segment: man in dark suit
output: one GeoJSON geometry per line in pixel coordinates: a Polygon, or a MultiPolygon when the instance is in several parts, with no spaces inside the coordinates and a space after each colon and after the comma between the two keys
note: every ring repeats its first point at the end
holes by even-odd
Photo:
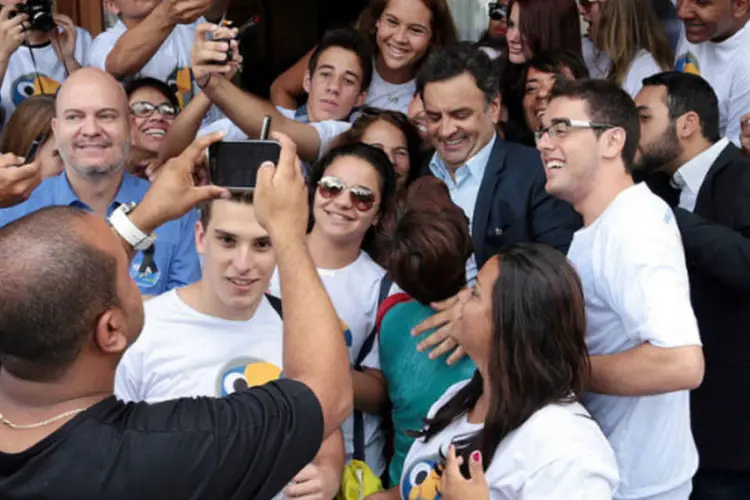
{"type": "MultiPolygon", "coordinates": [[[[488,55],[468,42],[450,45],[434,54],[426,61],[417,78],[417,89],[423,100],[429,136],[436,151],[424,173],[436,176],[447,184],[452,199],[466,214],[470,223],[475,254],[467,261],[467,283],[471,286],[480,267],[505,244],[530,241],[547,244],[566,253],[574,232],[581,226],[581,220],[570,205],[547,194],[545,190],[546,176],[538,150],[502,140],[494,128],[500,119],[501,107],[498,72],[488,55]]],[[[435,306],[445,314],[437,314],[417,328],[417,333],[439,326],[445,325],[420,345],[421,350],[442,343],[430,355],[437,358],[457,345],[449,338],[450,325],[458,316],[457,297],[435,306]]],[[[448,359],[454,361],[458,352],[448,359]]]]}
{"type": "Polygon", "coordinates": [[[706,366],[704,383],[691,394],[691,412],[693,431],[700,457],[700,468],[694,479],[693,500],[750,499],[750,160],[725,138],[720,138],[718,100],[711,86],[699,76],[684,73],[666,72],[645,79],[643,88],[636,98],[639,110],[642,132],[638,162],[643,171],[667,173],[678,192],[675,213],[682,235],[690,279],[692,305],[698,321],[704,349],[706,366]]]}

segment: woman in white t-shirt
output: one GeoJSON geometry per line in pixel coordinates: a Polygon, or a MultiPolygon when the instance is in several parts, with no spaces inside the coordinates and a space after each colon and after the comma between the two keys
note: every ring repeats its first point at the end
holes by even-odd
{"type": "MultiPolygon", "coordinates": [[[[342,322],[342,332],[348,347],[352,366],[359,360],[363,370],[353,370],[355,409],[360,411],[363,419],[363,433],[358,442],[364,445],[364,458],[355,457],[354,417],[350,417],[342,426],[348,460],[353,458],[364,459],[378,477],[385,471],[384,445],[385,437],[380,427],[381,420],[379,416],[387,401],[387,393],[379,362],[379,349],[377,341],[368,349],[365,340],[374,330],[380,294],[380,285],[386,272],[368,256],[363,247],[372,237],[375,228],[395,194],[396,181],[393,166],[384,152],[376,147],[354,142],[334,149],[313,166],[308,178],[311,213],[311,227],[308,237],[308,247],[319,272],[323,284],[342,322]]],[[[272,295],[281,296],[277,273],[271,279],[270,291],[272,295]]]]}
{"type": "MultiPolygon", "coordinates": [[[[416,75],[422,63],[431,51],[442,47],[457,40],[457,32],[450,9],[445,0],[371,0],[358,19],[356,28],[362,33],[371,37],[376,53],[372,83],[369,87],[366,104],[372,107],[399,111],[406,114],[412,97],[416,89],[416,75]]],[[[301,85],[312,49],[308,54],[275,81],[271,88],[271,100],[278,106],[292,109],[296,107],[296,98],[304,93],[301,85]]]]}
{"type": "Polygon", "coordinates": [[[590,51],[586,51],[587,61],[592,78],[606,78],[618,84],[633,98],[641,90],[643,79],[660,72],[670,70],[674,63],[674,55],[665,33],[652,4],[652,0],[586,0],[579,2],[584,19],[589,22],[589,38],[593,44],[590,51]]]}
{"type": "Polygon", "coordinates": [[[525,243],[504,247],[496,257],[487,262],[478,275],[477,288],[461,293],[462,313],[455,336],[478,367],[474,377],[451,387],[433,406],[405,460],[400,488],[401,498],[436,498],[439,491],[443,500],[487,497],[497,500],[529,499],[602,500],[611,499],[618,483],[618,471],[613,451],[597,424],[579,401],[588,369],[588,358],[585,341],[586,318],[582,287],[575,272],[563,254],[544,245],[525,243]],[[484,464],[485,492],[476,492],[477,484],[443,471],[452,446],[456,450],[464,477],[469,475],[469,462],[484,464]]]}

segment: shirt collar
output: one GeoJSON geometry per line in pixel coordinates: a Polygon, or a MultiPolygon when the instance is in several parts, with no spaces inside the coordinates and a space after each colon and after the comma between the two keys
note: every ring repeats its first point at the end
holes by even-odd
{"type": "MultiPolygon", "coordinates": [[[[52,179],[55,195],[56,203],[60,205],[77,205],[85,208],[90,209],[85,203],[83,203],[73,190],[70,184],[65,171],[52,179]]],[[[121,204],[137,201],[135,198],[141,199],[138,195],[138,178],[124,170],[122,180],[114,199],[110,207],[111,211],[121,204]]]]}
{"type": "MultiPolygon", "coordinates": [[[[494,134],[489,142],[465,164],[470,174],[477,182],[481,183],[488,163],[498,136],[494,134]]],[[[447,180],[452,178],[447,167],[440,156],[438,152],[435,152],[430,163],[429,167],[434,176],[447,183],[447,180]]]]}
{"type": "Polygon", "coordinates": [[[687,187],[691,192],[697,194],[708,172],[723,150],[728,146],[729,142],[728,138],[722,138],[710,147],[681,166],[674,175],[672,179],[672,184],[679,189],[683,189],[687,187]]]}

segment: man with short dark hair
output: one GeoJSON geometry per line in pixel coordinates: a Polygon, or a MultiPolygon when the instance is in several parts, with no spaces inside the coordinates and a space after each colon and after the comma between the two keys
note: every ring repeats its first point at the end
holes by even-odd
{"type": "Polygon", "coordinates": [[[548,193],[570,202],[583,217],[584,227],[575,233],[568,254],[582,281],[587,312],[587,340],[591,370],[583,402],[600,425],[615,451],[622,480],[615,499],[669,500],[687,499],[691,490],[691,479],[697,468],[698,457],[690,430],[689,391],[701,384],[704,368],[700,339],[689,296],[689,284],[679,232],[671,209],[644,185],[634,185],[631,173],[639,139],[639,124],[635,106],[629,95],[614,83],[601,80],[557,80],[536,139],[546,170],[548,193]]]}
{"type": "Polygon", "coordinates": [[[750,406],[750,380],[747,375],[747,367],[750,363],[750,339],[747,334],[750,317],[750,160],[725,138],[720,138],[718,100],[712,87],[700,76],[668,71],[645,79],[643,88],[636,97],[641,123],[640,167],[649,172],[659,170],[667,173],[679,190],[679,201],[674,210],[686,253],[692,303],[699,325],[708,367],[703,384],[691,394],[692,427],[700,457],[700,468],[694,480],[693,500],[710,500],[744,498],[750,495],[750,427],[747,419],[750,406]]]}
{"type": "MultiPolygon", "coordinates": [[[[433,175],[447,184],[452,199],[468,217],[471,230],[474,254],[466,264],[466,281],[472,286],[479,268],[505,244],[528,241],[548,244],[563,252],[567,251],[574,231],[580,227],[580,219],[569,204],[551,196],[544,190],[545,176],[538,151],[522,145],[501,140],[495,128],[500,118],[501,100],[497,67],[483,51],[468,42],[450,45],[430,56],[417,77],[417,89],[423,99],[428,133],[436,151],[425,174],[433,175]]],[[[423,333],[429,329],[446,325],[419,345],[421,350],[442,342],[430,355],[436,357],[455,347],[455,342],[449,338],[450,325],[459,315],[459,299],[455,297],[441,304],[445,314],[437,314],[417,328],[416,333],[423,333]]],[[[458,352],[449,359],[455,360],[458,352]]]]}
{"type": "Polygon", "coordinates": [[[207,33],[214,33],[222,28],[206,24],[198,27],[192,57],[193,72],[197,81],[204,87],[204,93],[182,113],[173,126],[168,138],[166,157],[176,153],[196,136],[215,131],[224,131],[226,140],[242,140],[259,137],[265,115],[272,117],[271,130],[279,131],[291,137],[299,148],[300,157],[307,162],[314,162],[326,153],[335,139],[351,127],[349,118],[354,109],[364,104],[373,73],[373,56],[371,44],[355,30],[350,28],[331,30],[326,33],[312,55],[303,85],[308,95],[307,105],[297,110],[279,108],[235,86],[225,75],[233,70],[231,64],[224,66],[215,63],[225,57],[219,44],[204,39],[207,33]],[[200,119],[212,103],[222,109],[228,118],[214,123],[198,131],[200,119]]]}
{"type": "Polygon", "coordinates": [[[677,14],[684,24],[684,33],[676,51],[676,59],[675,70],[700,75],[708,81],[714,89],[718,98],[720,118],[719,129],[721,135],[726,137],[736,145],[740,147],[741,117],[750,111],[750,59],[747,52],[750,45],[750,0],[680,0],[677,4],[677,14]]]}
{"type": "MultiPolygon", "coordinates": [[[[265,295],[276,265],[275,253],[268,231],[257,221],[252,193],[233,192],[230,199],[213,200],[203,206],[195,231],[196,246],[203,259],[202,279],[189,286],[160,295],[145,304],[145,325],[139,339],[124,355],[118,366],[115,382],[115,396],[124,401],[142,401],[153,403],[184,397],[222,397],[280,378],[283,370],[283,325],[280,300],[265,295]]],[[[304,493],[332,499],[339,489],[345,458],[343,437],[339,431],[325,440],[315,460],[305,467],[277,499],[294,498],[304,493]]]]}
{"type": "Polygon", "coordinates": [[[143,306],[135,283],[128,277],[128,262],[141,242],[160,224],[183,215],[197,203],[229,194],[216,186],[195,187],[193,177],[206,148],[221,138],[219,133],[196,141],[181,155],[167,163],[141,203],[123,217],[110,219],[113,229],[104,220],[73,207],[49,207],[0,228],[0,390],[0,498],[130,499],[135,498],[270,499],[316,454],[322,438],[333,434],[353,409],[352,381],[339,321],[307,249],[305,236],[308,219],[306,189],[293,143],[286,136],[274,136],[283,145],[278,165],[260,167],[254,203],[256,219],[268,232],[276,254],[284,304],[284,378],[221,398],[190,398],[156,404],[118,402],[112,395],[116,366],[126,349],[137,339],[143,324],[143,306]]]}

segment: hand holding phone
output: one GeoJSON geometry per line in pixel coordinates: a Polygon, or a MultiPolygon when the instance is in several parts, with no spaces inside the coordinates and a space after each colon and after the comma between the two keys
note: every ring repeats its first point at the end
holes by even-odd
{"type": "Polygon", "coordinates": [[[236,141],[223,141],[212,144],[207,151],[208,169],[211,183],[235,191],[253,191],[256,185],[258,170],[263,163],[269,161],[277,165],[281,152],[281,146],[279,142],[268,139],[271,118],[267,116],[264,120],[260,139],[256,140],[236,141]]]}

